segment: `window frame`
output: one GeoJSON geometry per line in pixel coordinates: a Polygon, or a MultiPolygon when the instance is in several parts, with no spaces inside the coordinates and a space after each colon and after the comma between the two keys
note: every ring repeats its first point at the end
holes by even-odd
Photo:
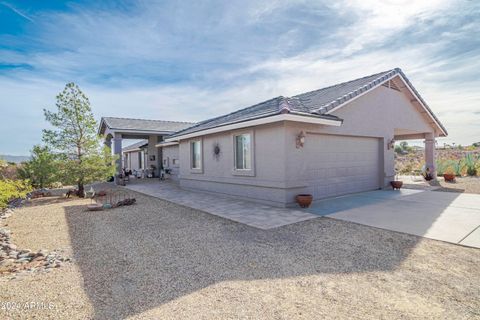
{"type": "Polygon", "coordinates": [[[243,131],[239,131],[232,134],[232,138],[233,160],[233,167],[232,174],[239,176],[255,176],[255,136],[253,130],[245,130],[243,131]],[[251,169],[237,169],[237,137],[243,135],[250,135],[250,159],[251,169]]]}
{"type": "Polygon", "coordinates": [[[189,156],[190,172],[193,173],[203,173],[203,143],[202,139],[195,139],[189,141],[189,156]],[[193,149],[194,143],[199,143],[200,148],[199,161],[199,168],[194,168],[193,165],[193,149]]]}

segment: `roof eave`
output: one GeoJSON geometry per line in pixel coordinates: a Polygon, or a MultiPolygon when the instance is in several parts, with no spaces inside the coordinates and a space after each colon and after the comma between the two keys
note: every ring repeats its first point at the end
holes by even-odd
{"type": "Polygon", "coordinates": [[[261,117],[252,118],[242,121],[224,124],[214,127],[178,135],[173,135],[165,138],[165,142],[173,142],[200,136],[234,130],[254,126],[278,122],[285,121],[289,121],[313,123],[317,124],[335,126],[341,126],[343,122],[341,118],[336,119],[332,119],[332,116],[326,117],[306,113],[296,112],[292,112],[288,113],[276,113],[261,117]]]}
{"type": "Polygon", "coordinates": [[[105,128],[107,125],[105,119],[102,117],[100,121],[100,123],[99,127],[97,131],[98,135],[102,135],[102,129],[105,124],[105,128]]]}

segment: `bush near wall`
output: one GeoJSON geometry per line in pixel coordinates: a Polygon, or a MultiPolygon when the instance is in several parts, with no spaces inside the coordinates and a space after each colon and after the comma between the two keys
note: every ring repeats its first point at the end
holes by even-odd
{"type": "Polygon", "coordinates": [[[0,209],[7,207],[8,202],[16,198],[22,198],[26,197],[27,193],[31,192],[32,188],[29,182],[25,180],[12,180],[7,179],[3,180],[0,180],[0,209]]]}

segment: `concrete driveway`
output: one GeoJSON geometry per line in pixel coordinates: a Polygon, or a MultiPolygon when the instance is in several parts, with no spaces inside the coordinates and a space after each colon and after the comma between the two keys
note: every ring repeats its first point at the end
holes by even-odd
{"type": "Polygon", "coordinates": [[[312,213],[337,219],[359,223],[365,225],[401,232],[453,243],[480,248],[480,195],[475,194],[455,193],[405,189],[400,191],[382,190],[360,193],[326,200],[315,203],[308,211],[312,213]]]}

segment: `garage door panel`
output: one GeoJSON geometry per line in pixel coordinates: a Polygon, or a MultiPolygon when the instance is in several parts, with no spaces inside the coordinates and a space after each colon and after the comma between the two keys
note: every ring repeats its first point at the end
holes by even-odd
{"type": "Polygon", "coordinates": [[[309,135],[306,145],[308,161],[307,173],[309,184],[315,199],[323,198],[376,189],[379,187],[379,167],[380,163],[379,150],[379,139],[373,138],[354,137],[319,135],[309,135]]]}

